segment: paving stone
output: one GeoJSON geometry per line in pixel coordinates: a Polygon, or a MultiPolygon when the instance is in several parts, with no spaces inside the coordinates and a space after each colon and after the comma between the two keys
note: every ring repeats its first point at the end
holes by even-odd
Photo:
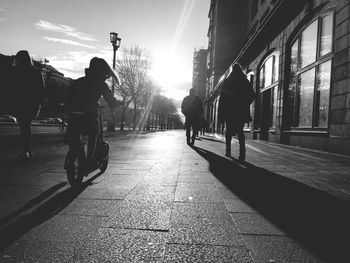
{"type": "Polygon", "coordinates": [[[237,198],[234,198],[230,199],[223,199],[228,212],[237,213],[256,213],[257,211],[252,207],[248,204],[241,200],[237,198]]]}
{"type": "Polygon", "coordinates": [[[23,236],[26,240],[31,241],[59,241],[74,242],[78,242],[82,243],[89,239],[96,234],[97,229],[105,222],[106,222],[106,218],[102,217],[78,216],[72,215],[56,215],[56,216],[46,221],[35,227],[28,232],[23,236]]]}
{"type": "Polygon", "coordinates": [[[93,239],[86,243],[78,252],[70,262],[124,262],[161,262],[165,247],[166,237],[166,233],[162,232],[116,229],[100,229],[98,235],[93,239]]]}
{"type": "Polygon", "coordinates": [[[309,251],[287,237],[281,236],[254,236],[246,235],[243,237],[247,246],[251,252],[255,263],[277,262],[280,263],[299,263],[303,262],[308,263],[319,263],[324,262],[315,256],[309,251]]]}
{"type": "Polygon", "coordinates": [[[196,183],[198,184],[188,183],[178,183],[176,189],[175,197],[175,201],[186,202],[196,202],[217,203],[221,203],[223,202],[222,197],[219,192],[217,188],[214,183],[208,184],[202,184],[196,183]]]}
{"type": "Polygon", "coordinates": [[[131,196],[130,198],[122,202],[120,206],[108,220],[106,224],[104,224],[105,227],[118,228],[144,229],[163,230],[168,230],[170,226],[170,218],[172,205],[172,201],[168,201],[158,197],[138,197],[134,199],[131,196]]]}
{"type": "Polygon", "coordinates": [[[232,263],[253,263],[253,261],[246,248],[247,247],[225,246],[196,245],[169,244],[167,244],[163,263],[164,262],[186,262],[190,263],[195,262],[210,262],[225,263],[223,262],[232,263]]]}
{"type": "Polygon", "coordinates": [[[67,262],[71,258],[72,258],[82,245],[82,244],[65,241],[28,241],[22,238],[18,240],[9,247],[0,253],[0,262],[6,263],[14,262],[12,263],[26,262],[24,263],[45,262],[58,262],[56,263],[67,262]]]}
{"type": "Polygon", "coordinates": [[[171,216],[171,225],[169,233],[169,243],[196,244],[226,245],[239,246],[243,245],[242,239],[239,234],[237,229],[233,223],[232,219],[224,206],[220,204],[187,203],[174,203],[173,210],[171,216]]]}
{"type": "Polygon", "coordinates": [[[114,188],[125,189],[129,189],[129,190],[136,186],[142,179],[144,176],[144,174],[135,174],[131,173],[133,174],[117,174],[102,178],[104,179],[102,180],[93,182],[93,185],[92,185],[88,187],[101,188],[109,188],[116,189],[114,188]]]}
{"type": "Polygon", "coordinates": [[[237,195],[231,190],[225,186],[223,185],[219,185],[221,186],[218,186],[219,193],[220,193],[223,199],[230,199],[241,198],[237,195]]]}
{"type": "Polygon", "coordinates": [[[132,196],[136,196],[134,195],[141,196],[172,196],[172,198],[175,194],[175,186],[167,186],[161,185],[155,184],[157,185],[142,184],[138,184],[133,190],[130,194],[132,196]]]}
{"type": "Polygon", "coordinates": [[[218,180],[209,172],[186,172],[179,174],[178,181],[180,183],[196,183],[200,184],[207,183],[207,184],[214,183],[218,180]]]}
{"type": "Polygon", "coordinates": [[[95,216],[103,216],[107,217],[108,216],[113,215],[114,211],[119,205],[121,201],[115,200],[108,200],[88,199],[76,199],[73,201],[58,214],[72,215],[95,216]]]}
{"type": "Polygon", "coordinates": [[[284,235],[284,233],[276,226],[272,224],[272,223],[262,216],[258,214],[252,213],[231,213],[231,215],[235,222],[238,228],[240,234],[254,234],[259,235],[263,234],[272,235],[284,235]]]}
{"type": "Polygon", "coordinates": [[[158,176],[148,175],[144,177],[140,183],[141,184],[148,185],[152,185],[171,186],[176,186],[177,182],[177,177],[173,176],[167,176],[166,173],[162,173],[165,175],[161,176],[158,176]]]}
{"type": "Polygon", "coordinates": [[[130,191],[129,189],[108,188],[87,188],[80,194],[79,194],[78,198],[85,199],[102,199],[102,200],[106,199],[121,200],[125,199],[125,198],[130,191]]]}

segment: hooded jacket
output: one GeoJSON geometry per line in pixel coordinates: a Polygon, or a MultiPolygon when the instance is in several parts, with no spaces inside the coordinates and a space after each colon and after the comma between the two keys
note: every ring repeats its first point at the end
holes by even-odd
{"type": "Polygon", "coordinates": [[[234,124],[238,124],[250,122],[252,119],[250,113],[250,104],[254,101],[255,93],[250,82],[247,79],[244,73],[238,70],[233,70],[229,76],[224,81],[220,95],[219,101],[218,112],[218,117],[221,122],[223,121],[228,122],[234,124]]]}

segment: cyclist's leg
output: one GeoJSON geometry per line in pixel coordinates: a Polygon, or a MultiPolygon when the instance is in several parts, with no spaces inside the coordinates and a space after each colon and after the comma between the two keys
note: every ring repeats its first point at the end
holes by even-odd
{"type": "Polygon", "coordinates": [[[88,144],[87,157],[87,159],[89,163],[93,161],[94,159],[96,148],[97,139],[98,129],[98,122],[97,118],[93,117],[94,118],[88,118],[87,123],[88,144]]]}

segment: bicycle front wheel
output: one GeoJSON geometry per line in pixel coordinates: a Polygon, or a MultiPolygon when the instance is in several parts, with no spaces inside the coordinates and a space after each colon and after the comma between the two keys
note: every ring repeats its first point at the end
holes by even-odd
{"type": "Polygon", "coordinates": [[[65,167],[68,181],[71,186],[74,187],[79,187],[82,183],[84,176],[84,165],[85,161],[82,155],[77,152],[70,152],[67,154],[65,167]]]}

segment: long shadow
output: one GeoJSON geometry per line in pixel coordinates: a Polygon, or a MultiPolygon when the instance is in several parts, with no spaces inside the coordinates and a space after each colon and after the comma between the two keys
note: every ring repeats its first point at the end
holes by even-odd
{"type": "Polygon", "coordinates": [[[31,208],[37,204],[44,200],[50,196],[55,192],[59,190],[59,189],[63,187],[68,183],[64,182],[62,182],[50,187],[50,188],[28,202],[22,207],[12,213],[1,219],[0,220],[0,226],[1,226],[7,223],[22,213],[31,208]]]}
{"type": "Polygon", "coordinates": [[[8,225],[0,229],[0,251],[5,248],[20,237],[36,226],[46,221],[57,214],[61,211],[67,206],[81,193],[98,177],[103,173],[100,172],[95,175],[84,182],[81,187],[77,188],[69,188],[57,194],[48,200],[33,211],[29,214],[21,216],[16,220],[8,225]]]}
{"type": "Polygon", "coordinates": [[[243,165],[238,164],[234,159],[228,159],[201,148],[193,147],[196,152],[209,162],[210,171],[226,186],[235,194],[245,202],[255,209],[263,216],[268,219],[304,247],[308,249],[322,259],[331,262],[350,262],[350,256],[349,252],[350,244],[350,202],[333,196],[316,189],[269,171],[247,163],[243,165]]]}
{"type": "Polygon", "coordinates": [[[223,141],[218,139],[212,138],[208,137],[210,138],[206,137],[201,137],[201,139],[202,139],[215,142],[224,143],[226,142],[223,141]]]}

